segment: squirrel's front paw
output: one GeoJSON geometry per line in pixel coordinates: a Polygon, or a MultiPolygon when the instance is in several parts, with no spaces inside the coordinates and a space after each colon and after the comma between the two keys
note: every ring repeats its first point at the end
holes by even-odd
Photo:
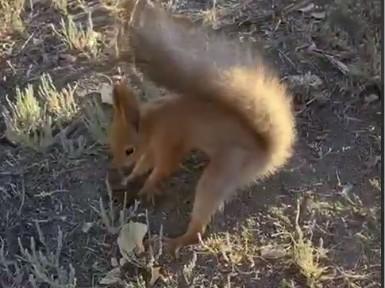
{"type": "Polygon", "coordinates": [[[160,194],[161,193],[160,189],[153,187],[144,187],[139,191],[138,196],[144,198],[145,201],[152,204],[153,205],[155,205],[155,196],[160,194]]]}
{"type": "Polygon", "coordinates": [[[133,174],[129,174],[129,175],[124,177],[121,181],[121,185],[124,186],[126,186],[135,179],[135,175],[133,174]]]}

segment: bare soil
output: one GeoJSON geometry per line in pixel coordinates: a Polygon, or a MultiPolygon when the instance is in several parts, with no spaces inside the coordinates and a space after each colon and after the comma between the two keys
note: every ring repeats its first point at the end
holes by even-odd
{"type": "MultiPolygon", "coordinates": [[[[321,240],[328,252],[321,265],[327,267],[328,278],[313,284],[308,282],[290,256],[273,260],[260,254],[250,255],[253,261],[243,260],[237,265],[226,260],[223,255],[198,246],[183,249],[181,259],[174,261],[169,259],[162,265],[175,285],[158,283],[159,287],[233,287],[344,287],[380,287],[381,259],[381,219],[380,212],[381,196],[382,138],[382,86],[379,78],[381,58],[380,50],[370,50],[370,40],[379,49],[381,20],[380,1],[346,1],[330,1],[308,11],[303,8],[318,1],[275,1],[253,0],[237,6],[237,1],[218,1],[216,28],[235,37],[260,41],[266,53],[285,80],[290,82],[296,105],[299,138],[293,159],[281,172],[267,180],[239,193],[213,220],[206,237],[228,233],[238,236],[253,218],[254,224],[248,231],[254,235],[252,245],[259,247],[269,243],[284,243],[284,239],[277,235],[277,218],[268,216],[278,210],[294,224],[297,199],[301,200],[301,224],[314,245],[318,247],[321,240]],[[189,264],[194,254],[198,257],[193,269],[194,283],[188,284],[183,274],[184,265],[189,264]],[[316,84],[304,78],[306,74],[316,76],[320,82],[316,84]],[[335,208],[321,208],[316,203],[328,203],[335,208]],[[228,15],[222,15],[221,7],[228,5],[228,15]],[[296,82],[292,75],[300,75],[303,83],[296,82]],[[335,203],[342,203],[341,210],[334,207],[335,203]]],[[[25,247],[30,247],[30,238],[35,237],[37,249],[44,251],[57,245],[58,226],[63,232],[63,247],[61,253],[61,264],[66,268],[71,262],[76,272],[77,287],[99,287],[98,281],[111,269],[111,258],[119,255],[115,236],[110,235],[102,226],[98,212],[100,197],[107,198],[105,179],[108,168],[108,149],[95,143],[81,126],[74,137],[85,136],[90,148],[77,157],[71,158],[56,144],[47,152],[39,153],[17,144],[13,145],[3,137],[0,146],[0,243],[4,246],[5,259],[20,263],[24,270],[7,272],[0,256],[0,287],[32,287],[28,280],[29,271],[25,259],[20,258],[20,243],[25,247]],[[36,222],[40,228],[46,243],[40,242],[36,222]],[[94,223],[88,232],[83,231],[84,223],[94,223]]],[[[36,81],[43,72],[49,72],[59,87],[78,80],[86,97],[96,97],[101,83],[107,81],[100,73],[110,76],[117,75],[117,67],[110,67],[107,57],[101,57],[100,63],[106,63],[105,70],[95,72],[95,63],[66,48],[50,29],[49,24],[59,25],[60,14],[44,1],[36,2],[32,11],[27,8],[23,15],[27,30],[24,35],[11,34],[0,41],[3,48],[8,42],[13,45],[9,52],[0,54],[0,103],[6,106],[5,97],[14,98],[16,85],[22,86],[36,81]]],[[[152,233],[158,233],[162,224],[164,234],[173,236],[183,232],[186,227],[193,200],[194,188],[201,170],[199,157],[191,157],[165,187],[165,196],[149,209],[149,222],[152,233]]],[[[204,1],[189,1],[177,5],[176,11],[195,18],[202,11],[212,8],[212,4],[204,1]]],[[[102,31],[112,23],[103,9],[95,9],[95,28],[102,31]]],[[[141,273],[134,268],[125,278],[135,277],[141,273]]],[[[51,287],[42,283],[39,287],[51,287]]]]}

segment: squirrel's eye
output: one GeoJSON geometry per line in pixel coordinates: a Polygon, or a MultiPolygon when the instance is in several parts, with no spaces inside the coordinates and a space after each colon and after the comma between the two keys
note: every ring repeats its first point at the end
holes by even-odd
{"type": "Polygon", "coordinates": [[[133,147],[129,147],[127,148],[126,148],[125,152],[126,156],[132,155],[131,154],[134,152],[134,148],[133,147]]]}

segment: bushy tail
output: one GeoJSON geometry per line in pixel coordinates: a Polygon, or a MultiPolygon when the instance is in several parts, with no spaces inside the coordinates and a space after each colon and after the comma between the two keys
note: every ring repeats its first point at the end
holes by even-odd
{"type": "Polygon", "coordinates": [[[154,82],[170,90],[186,96],[198,98],[208,101],[215,101],[229,111],[233,113],[251,130],[259,144],[266,150],[269,156],[269,164],[264,174],[272,173],[286,162],[291,155],[295,137],[295,123],[291,105],[291,100],[288,96],[285,87],[280,83],[278,78],[271,73],[258,55],[252,55],[250,48],[242,47],[238,42],[227,40],[220,36],[211,35],[202,29],[179,21],[157,7],[151,7],[147,5],[139,11],[138,17],[130,29],[130,41],[137,66],[154,82]]]}

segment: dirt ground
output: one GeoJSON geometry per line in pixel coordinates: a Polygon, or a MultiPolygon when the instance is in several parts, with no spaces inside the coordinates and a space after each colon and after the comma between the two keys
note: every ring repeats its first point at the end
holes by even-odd
{"type": "MultiPolygon", "coordinates": [[[[245,41],[256,41],[290,87],[295,103],[299,136],[294,156],[284,169],[269,179],[239,193],[213,220],[201,245],[184,248],[178,261],[164,256],[146,269],[143,265],[128,263],[119,272],[120,282],[106,287],[146,287],[148,270],[158,265],[162,268],[157,287],[381,287],[381,204],[382,130],[381,37],[381,1],[282,1],[251,0],[247,1],[219,0],[215,2],[194,0],[183,2],[174,0],[174,12],[186,15],[201,24],[245,41]]],[[[115,266],[112,262],[121,257],[116,240],[117,235],[108,230],[101,216],[100,199],[107,205],[107,191],[105,179],[108,168],[108,150],[93,137],[83,122],[73,119],[53,132],[60,136],[65,131],[66,142],[56,141],[42,152],[7,140],[4,113],[0,125],[0,287],[104,287],[98,282],[115,266]]],[[[61,17],[66,16],[48,1],[27,1],[20,17],[25,28],[15,32],[12,25],[0,31],[0,101],[2,107],[7,107],[6,94],[10,101],[15,101],[16,86],[23,88],[29,83],[36,85],[42,73],[49,73],[57,87],[78,82],[77,101],[83,105],[90,98],[99,96],[103,83],[109,84],[109,78],[119,73],[117,65],[111,65],[109,56],[101,52],[100,56],[91,58],[69,47],[53,30],[51,24],[59,30],[61,17]]],[[[147,211],[151,234],[159,234],[161,226],[165,235],[176,235],[183,232],[188,222],[195,185],[202,167],[200,158],[192,155],[165,187],[165,196],[147,211]]],[[[68,13],[74,15],[75,22],[87,23],[87,11],[91,10],[95,30],[106,35],[114,21],[98,1],[88,1],[83,9],[73,1],[68,1],[68,13]]],[[[143,85],[138,88],[146,98],[160,93],[143,85]]],[[[135,217],[139,214],[145,210],[140,204],[135,217]]],[[[109,104],[104,104],[107,117],[110,111],[109,104]]],[[[128,70],[128,65],[120,64],[122,70],[128,70]]]]}

